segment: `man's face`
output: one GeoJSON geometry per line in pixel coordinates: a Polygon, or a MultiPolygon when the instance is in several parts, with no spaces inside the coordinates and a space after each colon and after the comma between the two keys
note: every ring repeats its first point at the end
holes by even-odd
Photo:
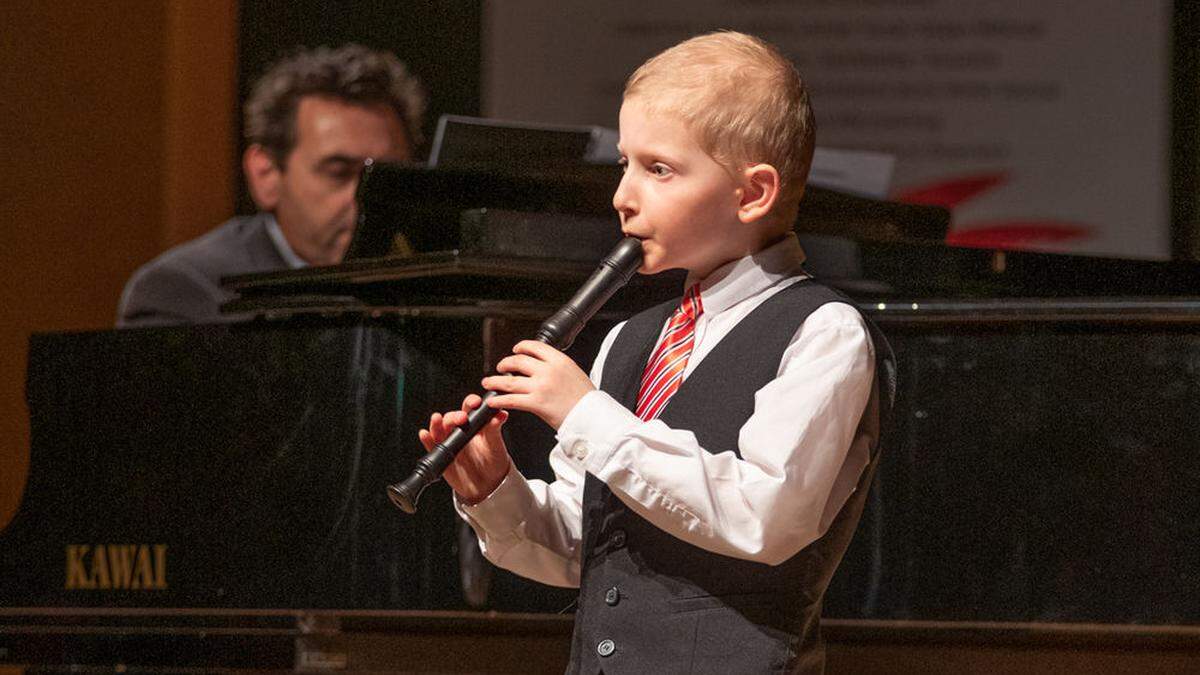
{"type": "Polygon", "coordinates": [[[399,116],[391,107],[383,104],[367,106],[351,104],[332,98],[309,96],[300,100],[295,119],[296,143],[281,169],[278,199],[274,212],[282,232],[297,255],[313,265],[328,265],[340,262],[350,243],[357,216],[354,196],[363,162],[368,158],[384,161],[404,161],[410,159],[412,151],[399,116]]]}
{"type": "Polygon", "coordinates": [[[702,149],[692,133],[682,122],[667,115],[649,115],[644,106],[635,99],[624,102],[620,112],[620,149],[625,168],[622,180],[613,197],[613,203],[620,216],[623,232],[642,241],[644,258],[640,272],[650,274],[680,267],[689,271],[689,278],[702,279],[717,267],[744,254],[734,250],[739,239],[737,214],[741,192],[739,186],[726,170],[702,149]]]}

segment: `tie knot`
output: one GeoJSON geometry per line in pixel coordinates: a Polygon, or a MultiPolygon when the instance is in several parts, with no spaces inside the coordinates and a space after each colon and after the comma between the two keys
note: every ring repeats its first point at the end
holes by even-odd
{"type": "Polygon", "coordinates": [[[694,321],[703,313],[703,307],[699,284],[695,284],[687,290],[682,299],[680,305],[676,311],[689,319],[689,320],[694,321]]]}

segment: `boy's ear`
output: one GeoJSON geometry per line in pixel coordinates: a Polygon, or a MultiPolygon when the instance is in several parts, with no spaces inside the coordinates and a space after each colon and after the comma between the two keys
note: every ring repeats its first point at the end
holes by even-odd
{"type": "Polygon", "coordinates": [[[252,144],[245,150],[243,157],[243,171],[252,197],[258,208],[263,211],[274,211],[279,201],[282,176],[282,171],[273,157],[262,145],[252,144]]]}
{"type": "Polygon", "coordinates": [[[780,196],[781,180],[778,172],[771,164],[760,163],[745,168],[742,173],[742,186],[738,212],[738,217],[741,222],[748,223],[760,221],[771,212],[780,196]]]}

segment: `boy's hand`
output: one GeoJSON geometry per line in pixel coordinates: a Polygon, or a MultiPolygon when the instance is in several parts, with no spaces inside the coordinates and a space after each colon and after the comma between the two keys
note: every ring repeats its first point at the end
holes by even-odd
{"type": "MultiPolygon", "coordinates": [[[[507,412],[501,411],[470,440],[442,475],[463,501],[470,505],[478,503],[495,491],[509,471],[511,461],[500,431],[501,425],[507,420],[507,412]]],[[[419,431],[419,439],[427,451],[431,451],[456,428],[467,423],[467,413],[481,404],[481,397],[472,393],[464,399],[462,409],[445,413],[434,413],[431,417],[428,429],[419,431]]]]}
{"type": "Polygon", "coordinates": [[[515,344],[514,353],[497,363],[497,370],[503,374],[486,377],[482,381],[483,388],[501,393],[489,399],[489,405],[497,408],[522,410],[533,413],[553,428],[557,430],[569,412],[584,395],[595,389],[588,377],[571,359],[557,349],[538,341],[526,340],[515,344]]]}

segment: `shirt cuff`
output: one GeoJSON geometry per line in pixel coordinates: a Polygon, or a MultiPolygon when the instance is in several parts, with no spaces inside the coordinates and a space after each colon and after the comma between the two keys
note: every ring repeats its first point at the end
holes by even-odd
{"type": "Polygon", "coordinates": [[[560,425],[557,435],[558,442],[567,456],[581,463],[588,472],[597,475],[610,459],[621,439],[627,436],[631,430],[642,423],[638,417],[605,392],[594,390],[586,394],[571,410],[560,425]]]}
{"type": "Polygon", "coordinates": [[[454,497],[454,508],[465,520],[491,537],[507,538],[514,535],[516,528],[525,518],[529,490],[523,475],[516,469],[515,464],[510,463],[509,472],[493,492],[475,505],[467,505],[455,492],[454,497]]]}

